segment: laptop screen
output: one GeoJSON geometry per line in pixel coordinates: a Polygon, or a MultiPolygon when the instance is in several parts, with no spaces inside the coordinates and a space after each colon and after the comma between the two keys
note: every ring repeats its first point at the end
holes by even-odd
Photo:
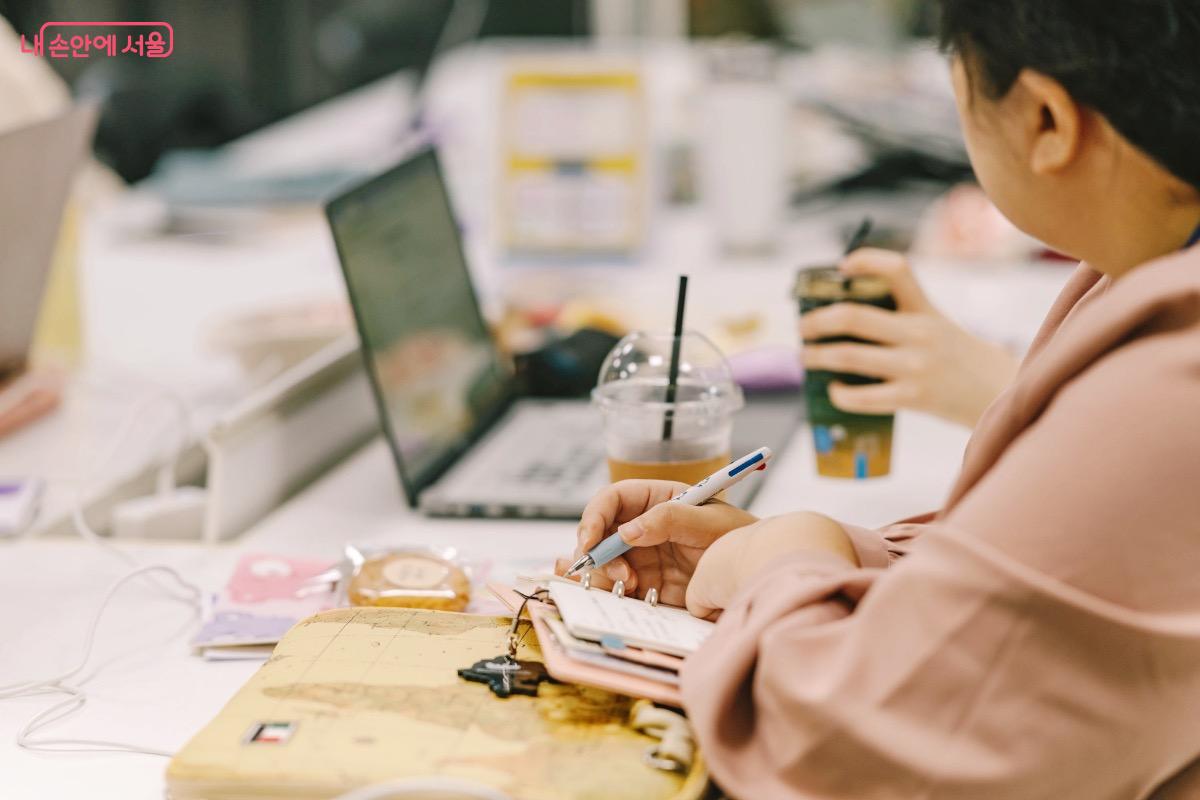
{"type": "Polygon", "coordinates": [[[426,150],[333,200],[326,208],[354,311],[366,365],[376,395],[385,434],[389,437],[408,499],[415,504],[418,493],[436,479],[508,405],[513,395],[513,380],[480,313],[437,158],[432,150],[426,150]]]}

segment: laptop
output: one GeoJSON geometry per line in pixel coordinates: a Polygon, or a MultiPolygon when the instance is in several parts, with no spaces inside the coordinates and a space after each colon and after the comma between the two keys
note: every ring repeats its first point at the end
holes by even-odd
{"type": "Polygon", "coordinates": [[[519,398],[513,373],[497,347],[481,314],[436,154],[428,148],[329,202],[326,209],[354,312],[366,369],[386,436],[409,504],[431,515],[574,518],[606,480],[599,416],[585,402],[519,398]]]}
{"type": "MultiPolygon", "coordinates": [[[[325,206],[357,325],[363,358],[383,428],[408,502],[429,515],[577,519],[590,498],[608,482],[600,414],[585,400],[550,400],[521,397],[508,361],[502,356],[481,313],[435,151],[428,148],[335,198],[325,206]]],[[[796,426],[801,403],[794,399],[782,404],[749,404],[735,423],[734,448],[738,453],[767,445],[781,452],[796,426]],[[739,442],[739,430],[763,438],[739,442]]],[[[743,481],[730,501],[746,503],[762,481],[743,481]]]]}
{"type": "Polygon", "coordinates": [[[0,267],[0,387],[24,371],[70,187],[92,138],[97,116],[96,108],[84,105],[75,107],[58,116],[0,134],[0,267]]]}

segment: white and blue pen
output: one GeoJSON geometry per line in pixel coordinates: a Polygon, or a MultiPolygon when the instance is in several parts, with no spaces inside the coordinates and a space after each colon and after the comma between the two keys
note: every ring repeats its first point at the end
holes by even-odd
{"type": "MultiPolygon", "coordinates": [[[[669,501],[695,506],[703,504],[721,492],[733,486],[754,472],[765,469],[772,456],[771,448],[763,447],[729,464],[686,490],[669,501]]],[[[604,539],[590,551],[573,564],[563,577],[568,577],[582,570],[600,567],[631,549],[631,545],[627,543],[619,536],[614,534],[604,539]]]]}

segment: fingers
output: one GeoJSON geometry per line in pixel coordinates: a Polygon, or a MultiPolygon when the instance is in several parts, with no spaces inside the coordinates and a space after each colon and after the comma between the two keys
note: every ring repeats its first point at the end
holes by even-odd
{"type": "MultiPolygon", "coordinates": [[[[632,593],[638,589],[638,576],[625,559],[618,558],[601,568],[591,571],[591,586],[605,590],[611,590],[616,580],[623,580],[626,585],[626,593],[632,593]]],[[[562,576],[574,564],[572,559],[561,558],[556,560],[555,569],[555,574],[562,576]]],[[[571,580],[580,581],[581,575],[571,575],[571,580]]]]}
{"type": "Polygon", "coordinates": [[[838,409],[851,413],[870,414],[884,414],[893,413],[901,408],[913,407],[917,399],[907,383],[894,381],[884,383],[855,386],[839,383],[832,383],[829,388],[829,398],[838,409]]]}
{"type": "Polygon", "coordinates": [[[593,583],[598,577],[602,577],[609,588],[619,580],[624,582],[626,593],[633,593],[638,587],[638,576],[629,563],[624,557],[617,557],[610,561],[602,567],[593,571],[593,583]]]}
{"type": "Polygon", "coordinates": [[[626,480],[611,485],[598,492],[585,507],[577,532],[576,556],[589,550],[618,525],[636,517],[651,507],[668,500],[687,486],[671,481],[643,480],[626,480]]]}
{"type": "MultiPolygon", "coordinates": [[[[591,549],[611,530],[612,526],[618,523],[618,518],[622,510],[632,504],[626,500],[625,495],[631,489],[620,484],[612,484],[599,491],[587,504],[581,517],[577,532],[577,546],[575,551],[577,556],[591,549]]],[[[648,498],[648,488],[643,493],[648,498]]]]}
{"type": "MultiPolygon", "coordinates": [[[[610,591],[618,580],[623,581],[625,585],[624,590],[627,595],[633,596],[639,589],[640,582],[638,574],[623,557],[619,557],[600,568],[591,570],[590,577],[590,586],[605,591],[610,591]]],[[[555,574],[562,576],[573,563],[570,559],[557,559],[555,567],[555,574]]],[[[580,581],[582,576],[578,574],[571,576],[570,580],[580,581]]]]}
{"type": "Polygon", "coordinates": [[[699,597],[699,592],[693,591],[689,585],[686,602],[686,609],[692,616],[703,619],[714,621],[720,617],[720,610],[709,605],[708,601],[699,597]]]}
{"type": "Polygon", "coordinates": [[[808,369],[828,370],[882,379],[893,378],[906,373],[903,353],[895,348],[846,343],[823,345],[805,345],[802,354],[804,366],[808,369]]]}
{"type": "Polygon", "coordinates": [[[803,315],[800,322],[801,338],[807,342],[835,336],[851,336],[883,344],[903,344],[912,339],[912,319],[907,316],[861,303],[844,302],[817,309],[803,315]]]}
{"type": "Polygon", "coordinates": [[[649,547],[669,542],[694,547],[705,548],[728,531],[756,521],[752,515],[726,503],[715,501],[699,506],[692,506],[679,503],[667,503],[659,504],[640,516],[618,527],[617,534],[633,547],[649,547]]]}
{"type": "Polygon", "coordinates": [[[843,260],[840,266],[843,273],[847,275],[874,275],[888,279],[900,310],[926,310],[932,307],[916,279],[906,257],[896,252],[872,248],[862,248],[852,253],[843,260]]]}
{"type": "Polygon", "coordinates": [[[721,594],[720,585],[724,583],[720,578],[712,575],[712,570],[706,570],[702,561],[695,574],[687,587],[685,597],[685,609],[694,616],[703,619],[715,620],[720,613],[725,603],[717,599],[714,594],[721,594]]]}

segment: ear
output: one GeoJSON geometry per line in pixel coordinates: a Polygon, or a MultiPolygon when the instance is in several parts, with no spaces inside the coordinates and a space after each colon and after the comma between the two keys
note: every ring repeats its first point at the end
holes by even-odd
{"type": "Polygon", "coordinates": [[[1030,144],[1029,152],[1030,168],[1034,174],[1045,175],[1061,171],[1074,161],[1081,147],[1084,111],[1059,82],[1041,73],[1025,68],[1017,77],[1017,86],[1023,96],[1030,144]]]}

